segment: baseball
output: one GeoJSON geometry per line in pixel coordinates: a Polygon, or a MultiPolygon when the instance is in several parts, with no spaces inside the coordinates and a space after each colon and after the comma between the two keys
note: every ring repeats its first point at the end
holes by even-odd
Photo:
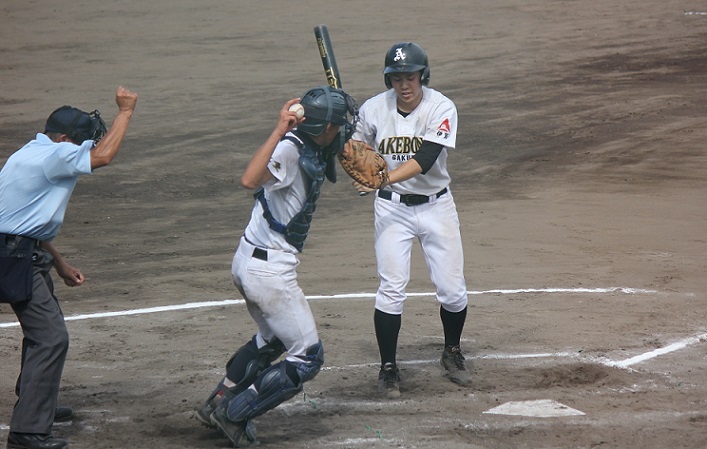
{"type": "Polygon", "coordinates": [[[295,112],[298,119],[301,119],[304,115],[305,111],[303,106],[301,104],[297,103],[290,106],[289,111],[295,112]]]}

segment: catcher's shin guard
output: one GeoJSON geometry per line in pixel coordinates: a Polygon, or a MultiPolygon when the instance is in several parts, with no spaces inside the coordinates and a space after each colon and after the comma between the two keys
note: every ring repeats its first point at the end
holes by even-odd
{"type": "Polygon", "coordinates": [[[226,365],[227,378],[236,384],[236,387],[231,388],[231,391],[236,394],[248,388],[255,380],[262,371],[270,366],[274,360],[284,353],[285,348],[278,338],[274,338],[264,346],[260,348],[257,347],[256,336],[253,336],[251,340],[241,347],[229,360],[226,365]]]}
{"type": "Polygon", "coordinates": [[[250,388],[234,397],[228,405],[227,416],[232,421],[239,422],[252,419],[263,414],[290,399],[303,390],[303,384],[317,375],[323,363],[323,348],[321,341],[308,349],[306,358],[307,362],[293,362],[285,360],[265,370],[258,378],[250,388]]]}
{"type": "Polygon", "coordinates": [[[227,387],[224,383],[226,379],[222,380],[197,412],[196,417],[200,422],[209,427],[214,427],[211,415],[221,403],[227,404],[233,397],[247,389],[257,378],[259,374],[284,352],[284,345],[276,338],[261,348],[257,348],[255,335],[251,340],[240,348],[229,360],[226,365],[227,373],[226,378],[235,383],[235,386],[227,387]]]}

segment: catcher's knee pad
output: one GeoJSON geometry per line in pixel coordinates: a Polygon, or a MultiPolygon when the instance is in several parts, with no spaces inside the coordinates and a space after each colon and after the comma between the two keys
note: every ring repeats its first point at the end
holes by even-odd
{"type": "Polygon", "coordinates": [[[228,379],[237,384],[240,389],[244,389],[253,383],[260,373],[265,369],[284,352],[285,348],[278,338],[274,338],[262,348],[257,348],[256,335],[251,340],[240,348],[229,360],[226,365],[227,375],[228,379]]]}
{"type": "Polygon", "coordinates": [[[263,371],[255,382],[253,386],[244,391],[232,399],[228,406],[227,415],[230,420],[237,422],[252,419],[263,414],[290,399],[303,390],[303,384],[317,375],[323,363],[323,347],[320,341],[308,349],[305,362],[294,362],[287,360],[278,363],[263,371]]]}

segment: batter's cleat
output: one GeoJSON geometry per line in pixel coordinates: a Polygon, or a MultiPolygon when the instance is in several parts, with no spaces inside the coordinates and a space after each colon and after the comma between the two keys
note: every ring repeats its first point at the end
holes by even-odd
{"type": "Polygon", "coordinates": [[[379,393],[380,391],[387,399],[398,399],[401,395],[399,385],[401,380],[398,367],[393,363],[387,363],[379,370],[378,383],[379,393]]]}
{"type": "Polygon", "coordinates": [[[463,386],[468,386],[471,382],[471,375],[467,369],[464,357],[459,346],[447,346],[444,350],[440,360],[440,364],[444,371],[446,376],[453,382],[463,386]]]}
{"type": "Polygon", "coordinates": [[[256,438],[256,429],[251,420],[247,420],[239,422],[232,421],[226,416],[226,407],[217,407],[211,416],[212,421],[228,438],[236,448],[242,447],[255,446],[259,444],[256,438]]]}

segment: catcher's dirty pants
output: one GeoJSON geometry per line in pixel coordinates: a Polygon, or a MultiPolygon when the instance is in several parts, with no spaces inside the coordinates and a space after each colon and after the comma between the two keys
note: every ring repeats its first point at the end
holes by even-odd
{"type": "Polygon", "coordinates": [[[16,384],[16,392],[18,399],[14,407],[10,428],[10,432],[49,434],[53,423],[60,383],[69,345],[69,338],[63,315],[57,299],[53,293],[53,283],[50,276],[50,270],[53,265],[53,258],[45,249],[35,248],[34,253],[33,282],[33,296],[30,300],[12,304],[13,309],[21,325],[24,335],[22,346],[21,371],[16,384]]]}
{"type": "Polygon", "coordinates": [[[290,358],[306,358],[308,349],[320,341],[313,315],[303,292],[297,283],[297,275],[296,271],[299,261],[296,255],[271,249],[257,248],[242,237],[233,259],[232,272],[234,283],[245,299],[248,310],[258,327],[258,333],[264,341],[271,342],[275,336],[282,342],[290,358]]]}

